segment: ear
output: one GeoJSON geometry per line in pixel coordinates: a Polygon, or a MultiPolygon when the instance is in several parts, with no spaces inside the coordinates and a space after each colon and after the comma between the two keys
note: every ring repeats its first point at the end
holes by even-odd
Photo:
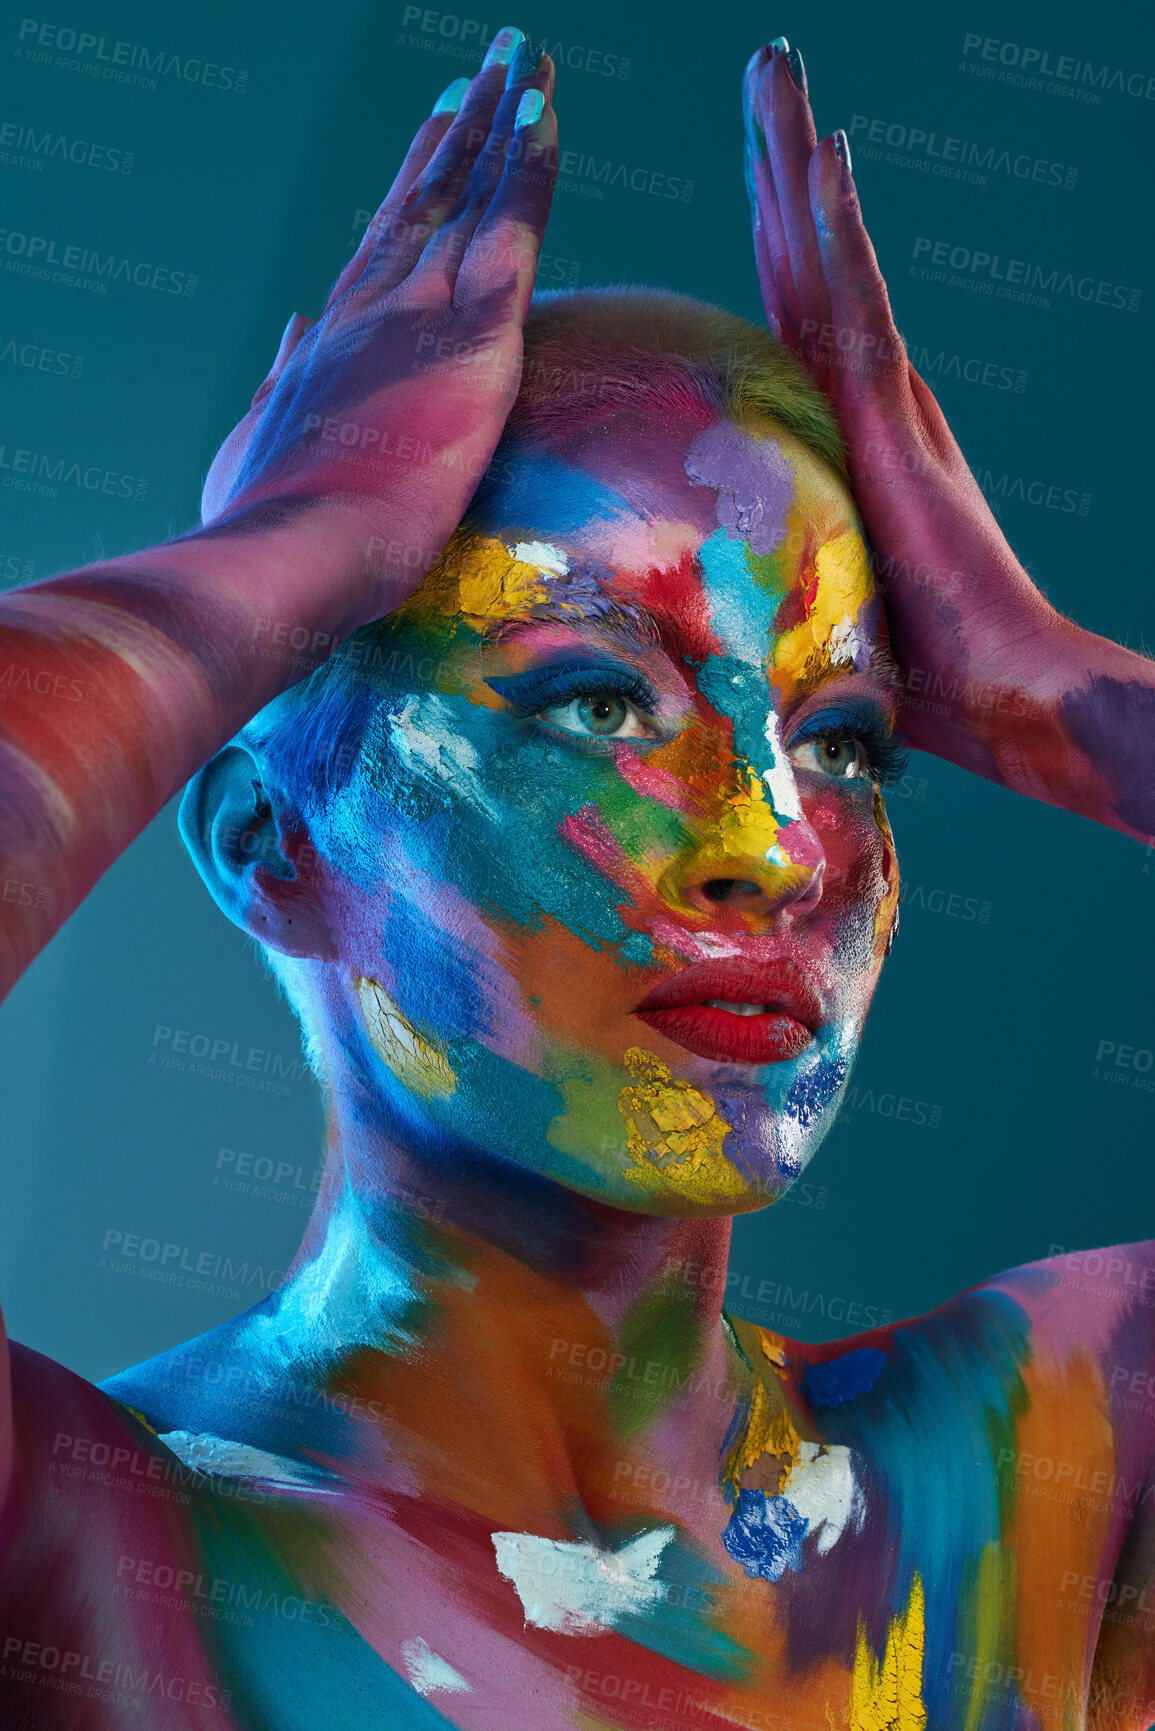
{"type": "Polygon", "coordinates": [[[258,760],[244,746],[233,743],[216,756],[189,782],[179,810],[180,833],[204,882],[220,909],[239,927],[266,946],[290,956],[335,960],[337,952],[320,893],[319,860],[304,824],[296,814],[277,811],[265,789],[258,760]]]}

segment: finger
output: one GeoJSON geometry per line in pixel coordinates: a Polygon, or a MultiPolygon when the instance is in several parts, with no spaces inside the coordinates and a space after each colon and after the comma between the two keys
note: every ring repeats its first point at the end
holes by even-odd
{"type": "MultiPolygon", "coordinates": [[[[412,291],[422,299],[451,298],[464,258],[477,239],[473,276],[484,270],[482,253],[493,252],[506,232],[493,222],[479,233],[496,197],[501,197],[501,211],[513,222],[541,220],[536,239],[539,248],[556,176],[556,123],[545,119],[555,80],[554,64],[538,44],[526,44],[511,63],[507,85],[495,114],[491,135],[472,172],[455,209],[427,249],[413,278],[412,291]]],[[[490,268],[495,276],[504,276],[505,268],[496,257],[490,268]]]]}
{"type": "MultiPolygon", "coordinates": [[[[489,295],[508,317],[523,323],[532,294],[557,171],[557,118],[542,89],[535,83],[519,94],[515,135],[498,184],[477,225],[452,287],[456,306],[489,295]]],[[[547,81],[552,86],[552,66],[547,81]]]]}
{"type": "Polygon", "coordinates": [[[293,314],[285,328],[271,369],[253,397],[252,403],[254,407],[267,396],[274,387],[289,359],[303,336],[317,322],[297,313],[293,314]]]}
{"type": "Polygon", "coordinates": [[[510,67],[525,42],[521,30],[506,26],[492,42],[480,71],[471,82],[459,112],[429,162],[397,206],[384,212],[371,258],[366,266],[366,286],[376,295],[388,292],[411,273],[429,242],[458,203],[481,155],[492,148],[495,117],[506,89],[510,67]]]}
{"type": "Polygon", "coordinates": [[[412,186],[432,158],[451,127],[468,89],[468,80],[461,78],[453,81],[439,97],[430,116],[417,132],[404,161],[385,198],[370,221],[355,253],[338,276],[326,302],[326,311],[362,274],[378,243],[383,229],[390,224],[412,186]]]}
{"type": "Polygon", "coordinates": [[[905,351],[893,318],[885,282],[862,217],[851,169],[849,145],[844,132],[823,139],[811,156],[808,178],[809,197],[838,350],[840,371],[852,371],[861,378],[883,376],[907,369],[905,351]]]}
{"type": "Polygon", "coordinates": [[[793,305],[791,310],[799,330],[804,319],[826,322],[828,305],[808,191],[808,164],[817,140],[805,86],[805,73],[797,50],[772,56],[759,78],[758,95],[781,226],[788,256],[793,305]]]}
{"type": "Polygon", "coordinates": [[[744,149],[744,175],[751,215],[757,270],[768,324],[776,336],[787,339],[791,321],[787,308],[794,304],[788,257],[757,97],[759,78],[770,57],[788,46],[782,37],[755,52],[747,65],[743,79],[744,149]]]}

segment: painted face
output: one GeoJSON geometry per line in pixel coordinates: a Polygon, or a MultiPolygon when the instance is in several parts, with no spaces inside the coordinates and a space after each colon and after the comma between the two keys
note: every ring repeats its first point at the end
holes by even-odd
{"type": "Polygon", "coordinates": [[[785,431],[687,411],[674,422],[623,417],[548,454],[527,447],[509,459],[502,482],[411,600],[381,625],[360,663],[382,694],[354,776],[329,809],[319,841],[335,867],[329,893],[341,957],[327,981],[329,1012],[383,1115],[453,1158],[481,1150],[621,1208],[675,1215],[738,1213],[775,1199],[799,1172],[838,1108],[895,913],[898,874],[878,784],[891,768],[895,685],[880,604],[850,496],[835,475],[785,431]]]}

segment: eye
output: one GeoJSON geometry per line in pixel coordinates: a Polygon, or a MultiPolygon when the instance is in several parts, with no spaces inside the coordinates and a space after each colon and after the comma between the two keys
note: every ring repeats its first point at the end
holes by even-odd
{"type": "Polygon", "coordinates": [[[653,732],[630,700],[619,693],[608,690],[593,692],[538,710],[538,718],[565,731],[600,738],[632,738],[655,737],[653,732]]]}
{"type": "Polygon", "coordinates": [[[818,772],[839,779],[858,779],[868,777],[871,769],[871,760],[865,744],[857,738],[828,735],[801,741],[791,747],[788,754],[795,767],[818,772]]]}

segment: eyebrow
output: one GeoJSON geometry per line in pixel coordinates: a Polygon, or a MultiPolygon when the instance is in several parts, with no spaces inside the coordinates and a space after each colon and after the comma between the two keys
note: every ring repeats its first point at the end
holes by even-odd
{"type": "Polygon", "coordinates": [[[483,647],[529,635],[536,625],[547,624],[592,628],[622,640],[625,647],[640,653],[660,649],[678,667],[698,668],[719,651],[708,623],[688,612],[679,614],[667,608],[623,605],[588,592],[581,601],[547,602],[524,613],[498,620],[481,634],[483,647]]]}
{"type": "Polygon", "coordinates": [[[851,676],[868,680],[897,706],[906,688],[906,677],[888,645],[880,642],[873,650],[866,667],[861,669],[830,661],[825,655],[816,659],[813,668],[804,673],[794,686],[795,703],[801,703],[835,680],[851,676]]]}
{"type": "MultiPolygon", "coordinates": [[[[488,647],[530,636],[538,626],[592,627],[605,634],[622,640],[625,648],[640,652],[659,648],[678,666],[700,667],[716,650],[693,621],[643,607],[630,608],[615,602],[595,600],[591,606],[579,603],[545,603],[529,611],[493,621],[481,634],[480,647],[488,647]]],[[[860,670],[822,658],[795,686],[798,701],[804,700],[834,680],[852,675],[869,680],[897,705],[906,689],[906,677],[887,643],[876,644],[866,668],[860,670]]]]}
{"type": "Polygon", "coordinates": [[[488,647],[532,634],[534,628],[543,625],[573,627],[592,626],[609,635],[622,638],[636,648],[647,649],[662,645],[656,620],[644,609],[626,608],[615,602],[595,601],[591,605],[577,602],[543,604],[527,612],[501,618],[488,625],[481,634],[481,646],[488,647]]]}

